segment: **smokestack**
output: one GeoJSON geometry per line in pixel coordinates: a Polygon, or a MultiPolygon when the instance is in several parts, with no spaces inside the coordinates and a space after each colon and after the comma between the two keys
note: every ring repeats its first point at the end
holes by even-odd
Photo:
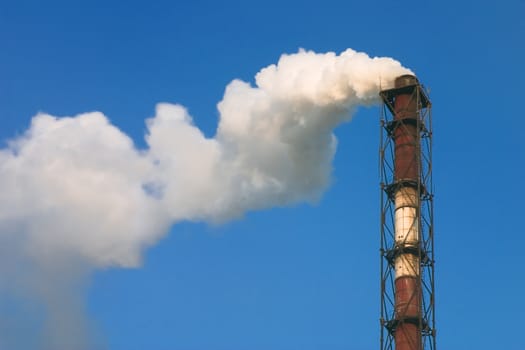
{"type": "MultiPolygon", "coordinates": [[[[423,350],[428,336],[434,337],[433,325],[433,259],[428,258],[433,255],[433,248],[428,252],[429,244],[433,247],[432,222],[432,196],[428,191],[426,182],[431,178],[430,154],[422,154],[422,141],[427,146],[424,151],[430,153],[430,102],[414,75],[401,75],[395,79],[395,88],[380,92],[384,103],[392,116],[390,120],[383,119],[383,125],[387,131],[386,142],[382,142],[381,148],[383,187],[387,195],[383,201],[382,229],[383,243],[388,242],[381,250],[388,263],[382,266],[382,310],[387,303],[386,300],[391,297],[392,303],[390,313],[383,311],[382,322],[389,332],[389,341],[382,336],[382,349],[390,349],[393,341],[396,350],[423,350]],[[393,230],[389,229],[386,218],[388,212],[392,213],[393,230]],[[386,286],[385,277],[394,280],[391,289],[386,286]],[[422,209],[426,209],[431,219],[422,218],[422,209]],[[392,150],[393,159],[387,159],[386,148],[392,150]],[[393,232],[393,238],[385,238],[388,232],[393,232]],[[423,295],[423,289],[428,287],[430,293],[423,295]],[[429,281],[425,280],[429,274],[424,269],[430,269],[429,281]],[[394,171],[388,174],[386,168],[394,171]],[[432,321],[428,320],[430,314],[432,321]]],[[[429,342],[431,348],[435,348],[435,338],[429,342]]]]}
{"type": "Polygon", "coordinates": [[[409,91],[401,91],[405,87],[419,84],[414,76],[405,75],[398,77],[395,81],[395,87],[399,93],[394,98],[394,120],[398,124],[394,131],[395,153],[395,182],[400,185],[395,191],[395,243],[399,251],[395,259],[395,312],[398,323],[395,335],[396,350],[418,350],[422,349],[420,322],[421,314],[420,297],[420,287],[418,281],[420,261],[418,251],[419,240],[418,223],[418,200],[417,196],[418,184],[418,171],[420,167],[419,146],[417,131],[417,102],[409,91]]]}

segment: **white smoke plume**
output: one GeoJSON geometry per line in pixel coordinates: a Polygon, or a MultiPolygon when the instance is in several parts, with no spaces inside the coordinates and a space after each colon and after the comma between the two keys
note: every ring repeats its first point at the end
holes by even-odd
{"type": "MultiPolygon", "coordinates": [[[[137,149],[130,138],[109,122],[108,118],[98,111],[70,117],[56,117],[45,114],[36,115],[24,135],[8,142],[8,146],[0,151],[0,243],[3,253],[0,282],[5,292],[35,300],[45,305],[44,322],[53,330],[44,334],[46,347],[57,349],[71,348],[71,342],[90,336],[72,328],[85,328],[80,295],[86,274],[97,267],[139,267],[143,250],[153,244],[169,230],[170,226],[182,220],[220,222],[241,216],[246,211],[317,200],[330,183],[331,165],[337,142],[332,130],[339,124],[349,120],[355,107],[377,103],[379,90],[391,86],[395,77],[412,72],[391,58],[372,58],[349,49],[340,54],[330,53],[321,54],[302,50],[295,54],[283,55],[277,64],[262,69],[255,77],[256,86],[235,79],[227,86],[223,99],[218,105],[220,117],[216,135],[208,139],[194,124],[185,107],[164,103],[157,105],[155,117],[147,120],[147,149],[137,149]]],[[[74,349],[89,348],[83,339],[74,349]]]]}

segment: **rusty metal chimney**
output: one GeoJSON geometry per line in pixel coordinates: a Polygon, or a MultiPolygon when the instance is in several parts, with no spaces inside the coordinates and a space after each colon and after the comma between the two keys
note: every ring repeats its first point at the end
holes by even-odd
{"type": "Polygon", "coordinates": [[[383,102],[382,133],[380,155],[382,168],[382,205],[381,222],[382,239],[381,254],[382,276],[381,349],[412,350],[435,349],[434,306],[433,211],[433,201],[431,177],[431,132],[430,101],[414,75],[404,75],[396,78],[394,89],[380,91],[383,102]]]}

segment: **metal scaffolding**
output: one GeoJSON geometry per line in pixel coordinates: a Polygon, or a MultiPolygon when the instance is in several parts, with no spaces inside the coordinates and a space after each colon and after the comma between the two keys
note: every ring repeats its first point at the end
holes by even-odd
{"type": "Polygon", "coordinates": [[[382,102],[380,127],[381,219],[381,316],[380,321],[381,327],[380,350],[436,350],[434,268],[433,186],[432,179],[432,136],[431,103],[426,92],[414,76],[410,81],[404,75],[406,81],[395,88],[381,91],[382,102]],[[408,204],[415,214],[413,220],[415,238],[411,243],[401,240],[396,233],[400,218],[395,215],[399,207],[399,194],[408,189],[413,193],[412,197],[407,196],[413,203],[408,204]],[[400,275],[399,260],[408,257],[415,261],[413,274],[408,273],[414,282],[408,302],[400,302],[400,288],[396,283],[400,275]],[[406,156],[406,140],[411,140],[412,163],[407,165],[406,156]],[[408,168],[415,167],[414,176],[400,176],[401,166],[408,168]],[[413,110],[408,117],[408,108],[399,107],[400,95],[413,110]],[[410,307],[417,309],[411,313],[406,311],[410,307]],[[404,336],[399,332],[413,332],[404,336]],[[396,159],[401,154],[406,160],[396,159]],[[398,141],[404,136],[404,144],[398,141]]]}

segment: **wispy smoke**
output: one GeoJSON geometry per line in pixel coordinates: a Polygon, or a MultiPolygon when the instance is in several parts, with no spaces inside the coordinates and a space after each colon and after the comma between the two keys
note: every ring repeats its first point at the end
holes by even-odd
{"type": "Polygon", "coordinates": [[[93,269],[107,266],[134,267],[140,265],[142,251],[166,233],[170,226],[182,220],[220,222],[241,216],[246,211],[286,205],[301,201],[316,201],[330,183],[331,165],[337,142],[332,132],[337,125],[349,120],[356,106],[376,104],[380,88],[390,87],[396,76],[411,72],[391,58],[371,58],[365,54],[349,50],[337,55],[333,53],[320,54],[302,50],[295,54],[282,56],[277,64],[262,69],[256,76],[256,87],[236,79],[227,86],[223,100],[218,105],[220,119],[215,137],[206,139],[183,106],[164,103],[157,106],[155,116],[147,121],[147,149],[137,149],[130,138],[110,123],[102,113],[94,112],[71,117],[56,117],[45,114],[36,115],[24,135],[9,142],[8,147],[0,151],[0,242],[3,255],[0,281],[5,293],[43,304],[42,321],[44,325],[43,344],[54,349],[71,349],[71,341],[83,340],[72,348],[88,347],[80,296],[85,278],[93,269]]]}

